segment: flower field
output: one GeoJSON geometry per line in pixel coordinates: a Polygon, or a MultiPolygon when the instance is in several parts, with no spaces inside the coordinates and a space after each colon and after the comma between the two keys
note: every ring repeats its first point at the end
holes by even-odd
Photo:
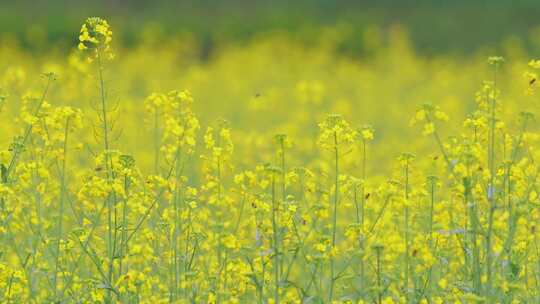
{"type": "Polygon", "coordinates": [[[540,103],[537,91],[540,63],[518,44],[506,43],[499,56],[481,54],[463,58],[447,55],[419,56],[404,29],[396,26],[384,34],[370,27],[363,34],[363,56],[336,55],[339,27],[322,31],[318,40],[306,45],[278,32],[240,44],[224,44],[209,58],[201,59],[201,46],[187,38],[162,40],[152,27],[141,29],[142,43],[130,48],[115,44],[116,21],[93,17],[81,21],[82,27],[73,29],[73,43],[65,50],[51,44],[49,52],[33,52],[6,38],[0,46],[0,303],[493,303],[540,303],[540,130],[536,118],[540,103]]]}

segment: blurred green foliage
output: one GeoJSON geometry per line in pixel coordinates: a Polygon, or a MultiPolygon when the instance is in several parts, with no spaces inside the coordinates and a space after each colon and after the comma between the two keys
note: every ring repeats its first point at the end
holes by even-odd
{"type": "Polygon", "coordinates": [[[188,34],[201,44],[201,50],[210,53],[216,44],[245,42],[270,32],[281,31],[289,33],[292,38],[308,43],[317,40],[322,29],[335,27],[340,29],[339,50],[350,55],[362,51],[362,34],[367,27],[373,26],[383,31],[392,26],[401,25],[409,31],[416,50],[422,54],[433,55],[444,53],[466,54],[487,48],[495,48],[508,39],[518,39],[530,50],[539,33],[540,21],[540,2],[532,0],[510,1],[495,0],[487,1],[468,1],[462,0],[448,1],[422,0],[414,1],[294,0],[275,0],[271,1],[243,0],[218,1],[214,0],[196,0],[184,1],[162,0],[147,1],[105,0],[86,1],[74,0],[54,0],[14,1],[0,0],[0,36],[10,35],[28,47],[35,47],[38,41],[45,41],[65,45],[77,40],[74,34],[85,17],[96,15],[109,19],[118,33],[118,41],[127,46],[135,44],[140,40],[142,29],[150,25],[165,38],[171,35],[188,34]]]}

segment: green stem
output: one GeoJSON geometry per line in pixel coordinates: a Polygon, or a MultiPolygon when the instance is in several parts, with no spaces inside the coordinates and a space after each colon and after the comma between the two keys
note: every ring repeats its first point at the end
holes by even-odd
{"type": "Polygon", "coordinates": [[[472,272],[473,290],[476,295],[480,294],[481,288],[481,275],[480,250],[478,246],[477,237],[479,233],[479,227],[477,209],[476,203],[473,198],[472,193],[472,187],[471,182],[469,178],[465,178],[463,182],[464,184],[464,192],[465,202],[468,207],[469,218],[470,226],[470,234],[472,246],[472,262],[471,264],[472,272]]]}
{"type": "Polygon", "coordinates": [[[66,166],[68,134],[69,126],[69,118],[67,118],[64,131],[63,154],[61,171],[60,182],[61,187],[60,190],[59,208],[59,212],[56,248],[55,253],[55,270],[53,280],[54,289],[55,297],[58,301],[58,293],[59,291],[57,285],[58,274],[60,266],[60,257],[61,253],[60,246],[63,235],[63,228],[64,206],[66,191],[66,166]]]}
{"type": "Polygon", "coordinates": [[[366,171],[366,161],[367,157],[366,150],[366,142],[367,141],[363,140],[362,171],[362,180],[361,197],[360,220],[361,238],[360,250],[361,248],[360,265],[361,292],[363,292],[365,287],[365,264],[364,260],[365,256],[365,244],[366,240],[365,233],[365,211],[366,195],[365,190],[366,176],[367,178],[366,171]]]}
{"type": "Polygon", "coordinates": [[[172,239],[173,252],[174,262],[173,260],[174,276],[174,287],[172,291],[174,301],[178,298],[178,289],[180,285],[180,256],[179,251],[178,238],[180,231],[180,204],[181,170],[180,162],[181,158],[181,150],[178,146],[176,156],[177,160],[175,168],[175,190],[173,198],[174,220],[174,227],[172,239]]]}
{"type": "Polygon", "coordinates": [[[405,220],[405,251],[404,280],[404,290],[405,294],[406,302],[409,303],[409,271],[410,259],[409,254],[410,256],[409,250],[410,252],[409,243],[409,208],[408,204],[409,194],[409,161],[407,158],[405,169],[405,187],[404,191],[405,199],[405,208],[404,212],[405,220]]]}
{"type": "Polygon", "coordinates": [[[382,286],[382,267],[381,258],[382,250],[382,246],[377,246],[375,247],[376,253],[376,266],[377,286],[377,302],[378,304],[382,304],[382,291],[383,293],[382,286]]]}
{"type": "MultiPolygon", "coordinates": [[[[103,141],[105,152],[105,160],[107,183],[112,184],[115,177],[113,170],[112,160],[110,154],[109,130],[108,119],[108,113],[106,97],[106,92],[103,74],[103,67],[101,59],[101,50],[98,48],[97,56],[98,76],[99,80],[101,103],[101,116],[103,131],[103,141]]],[[[113,224],[113,212],[115,212],[116,206],[116,197],[114,190],[106,197],[107,205],[108,231],[107,246],[108,258],[107,275],[108,283],[112,285],[114,274],[114,269],[115,247],[116,241],[114,238],[116,228],[113,224]]],[[[107,303],[111,303],[113,302],[111,289],[107,289],[107,293],[105,301],[107,303]]]]}
{"type": "MultiPolygon", "coordinates": [[[[124,266],[123,260],[128,254],[128,244],[127,240],[128,224],[128,212],[127,203],[129,195],[129,176],[126,174],[124,177],[124,190],[127,198],[123,199],[122,216],[122,227],[120,252],[119,261],[119,271],[120,275],[128,272],[128,266],[127,261],[124,266]]],[[[127,284],[127,281],[124,282],[127,284]]]]}
{"type": "Polygon", "coordinates": [[[154,168],[155,174],[159,174],[160,151],[160,138],[161,138],[160,134],[159,123],[159,113],[157,108],[155,109],[154,122],[154,168]]]}
{"type": "Polygon", "coordinates": [[[275,192],[275,174],[276,173],[272,172],[272,187],[271,191],[272,191],[271,195],[272,199],[272,218],[273,240],[273,247],[274,254],[273,258],[274,268],[274,279],[275,283],[274,294],[274,303],[279,304],[280,289],[279,284],[280,286],[279,275],[280,277],[279,256],[280,252],[279,251],[279,240],[277,222],[276,217],[277,219],[277,207],[278,209],[275,192]]]}
{"type": "MultiPolygon", "coordinates": [[[[285,139],[281,137],[280,141],[281,157],[281,184],[282,200],[282,204],[285,204],[286,200],[286,178],[285,157],[285,139]]],[[[284,264],[285,256],[285,251],[281,253],[284,255],[280,258],[280,275],[282,278],[283,274],[282,272],[284,268],[283,262],[284,264]]]]}
{"type": "Polygon", "coordinates": [[[486,239],[486,246],[485,250],[486,260],[486,273],[487,277],[486,288],[487,292],[491,293],[492,277],[492,260],[493,256],[492,249],[492,239],[494,215],[496,207],[495,194],[495,151],[495,120],[497,85],[497,65],[494,66],[494,79],[493,94],[490,106],[490,114],[489,147],[488,156],[490,175],[490,180],[487,193],[489,204],[488,229],[486,239]]]}
{"type": "MultiPolygon", "coordinates": [[[[436,181],[435,177],[431,177],[430,194],[430,207],[429,230],[429,246],[431,251],[435,254],[435,247],[433,243],[433,237],[434,215],[434,211],[435,193],[436,181]]],[[[426,285],[428,297],[428,302],[432,303],[431,302],[431,296],[432,282],[433,266],[430,266],[428,274],[427,283],[426,285]]]]}
{"type": "Polygon", "coordinates": [[[332,230],[332,252],[330,258],[330,285],[329,289],[328,302],[332,304],[333,298],[335,275],[335,263],[333,255],[336,243],[337,217],[337,208],[339,197],[339,158],[338,139],[337,132],[335,132],[333,137],[334,141],[334,158],[335,162],[334,166],[335,174],[335,189],[333,205],[332,230]]]}

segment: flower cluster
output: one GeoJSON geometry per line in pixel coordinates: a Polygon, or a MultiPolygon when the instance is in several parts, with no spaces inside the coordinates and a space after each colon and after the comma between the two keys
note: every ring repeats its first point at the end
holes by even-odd
{"type": "Polygon", "coordinates": [[[113,34],[107,21],[98,17],[92,17],[87,19],[82,26],[80,31],[78,49],[82,51],[87,51],[91,52],[90,58],[107,58],[112,59],[114,55],[111,50],[110,46],[113,34]]]}

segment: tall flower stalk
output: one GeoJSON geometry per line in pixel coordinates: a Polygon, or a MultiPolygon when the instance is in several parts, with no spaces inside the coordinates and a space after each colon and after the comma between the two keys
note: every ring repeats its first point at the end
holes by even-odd
{"type": "Polygon", "coordinates": [[[101,125],[101,132],[98,132],[103,141],[105,172],[107,183],[111,188],[111,190],[106,197],[107,215],[107,264],[106,277],[107,291],[106,302],[111,303],[115,301],[112,296],[114,276],[114,260],[116,255],[117,235],[117,229],[114,223],[117,201],[117,197],[113,185],[116,179],[116,175],[111,154],[111,119],[109,116],[111,109],[107,97],[107,90],[105,86],[104,73],[104,61],[114,57],[111,51],[110,44],[112,40],[112,32],[107,21],[97,17],[93,17],[87,19],[81,28],[79,38],[79,50],[89,53],[88,59],[96,63],[100,102],[98,108],[98,114],[101,125]]]}
{"type": "Polygon", "coordinates": [[[340,153],[343,153],[341,149],[346,148],[356,141],[357,132],[351,128],[348,122],[339,115],[329,115],[323,122],[319,124],[320,131],[318,143],[322,148],[331,151],[333,159],[334,179],[333,194],[334,192],[331,208],[331,250],[329,257],[330,276],[328,280],[329,287],[328,290],[328,302],[331,303],[334,298],[334,285],[336,280],[335,257],[337,254],[337,235],[338,213],[338,204],[340,199],[339,195],[340,189],[340,170],[340,153]]]}
{"type": "MultiPolygon", "coordinates": [[[[357,214],[356,218],[360,231],[359,239],[360,257],[360,287],[361,297],[363,297],[367,286],[366,281],[365,257],[366,249],[366,238],[365,219],[367,195],[366,191],[367,173],[366,162],[367,164],[367,148],[368,142],[372,141],[374,137],[374,131],[372,127],[365,125],[359,131],[361,143],[361,171],[360,194],[360,207],[356,206],[357,214]]],[[[357,189],[355,185],[354,192],[354,200],[356,205],[358,200],[357,189]]]]}
{"type": "Polygon", "coordinates": [[[399,158],[403,171],[404,176],[403,189],[404,217],[404,246],[405,250],[403,275],[404,279],[403,286],[404,286],[403,290],[406,300],[409,301],[410,294],[409,287],[410,263],[411,265],[410,256],[410,203],[409,199],[410,193],[410,170],[411,162],[414,158],[414,155],[410,153],[403,153],[399,158]]]}
{"type": "Polygon", "coordinates": [[[489,110],[489,140],[488,155],[489,177],[489,182],[487,192],[487,199],[489,203],[489,206],[486,241],[485,245],[486,265],[486,274],[487,278],[486,287],[487,292],[491,295],[492,281],[492,277],[493,243],[492,245],[494,217],[497,206],[496,196],[498,192],[495,185],[495,166],[496,158],[495,151],[496,141],[495,143],[497,100],[497,75],[499,67],[503,60],[502,57],[495,56],[488,58],[488,63],[493,66],[493,89],[490,95],[489,110]]]}
{"type": "Polygon", "coordinates": [[[53,279],[53,283],[55,295],[54,299],[61,300],[63,291],[58,286],[58,278],[61,266],[61,259],[62,255],[61,246],[64,241],[64,228],[65,206],[68,194],[67,183],[67,169],[68,147],[68,137],[76,128],[80,128],[82,124],[82,112],[68,107],[58,108],[55,114],[56,120],[63,120],[63,135],[60,143],[62,153],[60,158],[60,162],[56,161],[59,172],[59,176],[60,192],[58,202],[58,216],[56,241],[55,250],[55,263],[53,279]]]}

